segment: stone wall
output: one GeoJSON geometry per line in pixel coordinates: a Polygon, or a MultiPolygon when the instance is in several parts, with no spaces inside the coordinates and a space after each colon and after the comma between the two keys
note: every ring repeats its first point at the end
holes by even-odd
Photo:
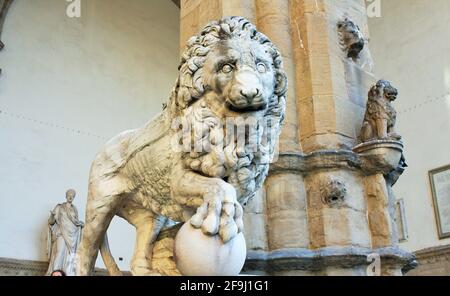
{"type": "Polygon", "coordinates": [[[281,0],[265,1],[243,0],[181,0],[181,45],[207,23],[223,16],[240,15],[249,19],[276,44],[282,54],[289,82],[286,119],[279,143],[279,157],[277,163],[273,164],[263,190],[247,207],[245,220],[247,244],[249,250],[246,270],[252,273],[263,272],[275,275],[289,274],[354,275],[365,274],[367,254],[375,252],[381,255],[383,275],[400,275],[402,266],[413,259],[409,254],[398,248],[398,241],[394,226],[393,210],[394,204],[393,195],[385,181],[382,165],[370,161],[353,149],[358,143],[358,137],[363,121],[368,90],[377,77],[372,74],[369,46],[356,58],[349,57],[342,44],[339,28],[340,22],[350,19],[358,26],[361,39],[370,39],[367,23],[366,2],[362,0],[281,0]],[[338,202],[329,202],[326,198],[334,198],[334,191],[343,191],[338,202]]]}

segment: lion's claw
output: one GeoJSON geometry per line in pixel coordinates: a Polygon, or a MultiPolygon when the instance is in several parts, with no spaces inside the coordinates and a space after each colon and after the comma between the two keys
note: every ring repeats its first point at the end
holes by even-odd
{"type": "Polygon", "coordinates": [[[234,221],[228,221],[228,223],[221,225],[220,229],[219,234],[223,242],[226,243],[236,236],[238,233],[238,227],[234,221]]]}
{"type": "Polygon", "coordinates": [[[211,235],[216,235],[219,229],[219,217],[215,214],[209,214],[207,218],[204,221],[201,227],[203,232],[206,234],[211,235]]]}
{"type": "Polygon", "coordinates": [[[244,230],[243,215],[243,209],[240,203],[236,202],[235,205],[235,209],[234,220],[238,228],[238,233],[243,231],[244,230]]]}
{"type": "Polygon", "coordinates": [[[193,227],[202,229],[203,233],[210,235],[214,235],[219,234],[219,235],[225,244],[227,242],[236,236],[239,232],[243,231],[243,213],[242,206],[238,203],[234,197],[225,195],[219,196],[204,198],[204,202],[197,210],[196,214],[192,216],[190,222],[193,227]]]}
{"type": "Polygon", "coordinates": [[[197,210],[196,214],[192,216],[190,220],[191,224],[194,228],[199,228],[203,225],[202,224],[206,217],[207,213],[207,204],[205,203],[203,203],[197,210]]]}

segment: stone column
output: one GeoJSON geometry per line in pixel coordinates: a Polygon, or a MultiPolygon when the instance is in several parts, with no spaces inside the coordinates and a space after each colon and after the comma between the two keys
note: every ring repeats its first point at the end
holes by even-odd
{"type": "MultiPolygon", "coordinates": [[[[201,1],[185,0],[181,2],[181,47],[184,48],[186,40],[195,34],[210,21],[226,16],[238,15],[245,17],[252,22],[275,43],[282,53],[284,60],[284,66],[287,73],[290,85],[287,96],[287,110],[285,124],[280,140],[279,147],[281,154],[290,153],[296,154],[300,153],[295,87],[295,70],[289,18],[289,2],[284,0],[266,0],[262,1],[246,0],[205,0],[201,1]]],[[[246,206],[245,223],[246,237],[250,260],[260,262],[261,258],[266,258],[269,251],[284,248],[308,247],[308,241],[305,203],[306,203],[302,176],[294,172],[280,171],[267,177],[265,188],[246,206]]],[[[263,267],[248,271],[254,273],[267,273],[263,267]]]]}
{"type": "Polygon", "coordinates": [[[393,168],[385,167],[366,154],[353,152],[364,116],[367,93],[375,78],[371,72],[371,60],[367,46],[356,56],[348,50],[338,28],[340,22],[348,20],[359,26],[360,34],[368,39],[366,8],[364,0],[181,0],[181,49],[186,41],[210,21],[226,16],[239,15],[249,19],[278,46],[283,55],[285,68],[289,79],[286,121],[280,140],[278,161],[273,164],[263,190],[246,208],[245,222],[249,253],[245,272],[257,274],[367,275],[367,255],[374,253],[381,258],[381,273],[399,275],[402,269],[412,258],[409,254],[398,249],[391,210],[393,197],[384,177],[393,168]]]}
{"type": "MultiPolygon", "coordinates": [[[[356,265],[345,270],[342,266],[350,264],[344,259],[338,259],[336,264],[327,263],[328,258],[342,258],[353,248],[371,249],[371,241],[366,216],[366,205],[364,199],[364,189],[360,177],[360,173],[345,162],[347,157],[352,157],[351,148],[355,143],[355,139],[364,115],[364,97],[354,93],[347,87],[354,77],[347,77],[346,66],[350,63],[340,45],[337,30],[337,24],[346,15],[355,21],[364,31],[366,27],[365,8],[364,1],[291,0],[291,33],[296,45],[294,49],[297,78],[297,101],[300,126],[300,142],[304,152],[303,158],[314,159],[313,166],[299,164],[298,168],[304,172],[307,195],[307,208],[310,248],[318,259],[316,269],[323,274],[352,274],[357,275],[364,274],[366,268],[356,265]]],[[[365,73],[355,66],[357,73],[352,76],[363,77],[365,73]]],[[[366,85],[360,82],[359,87],[365,93],[366,85]]]]}

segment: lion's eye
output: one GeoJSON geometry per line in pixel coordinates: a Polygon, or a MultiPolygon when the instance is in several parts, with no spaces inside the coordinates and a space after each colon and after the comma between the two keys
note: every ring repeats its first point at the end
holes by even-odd
{"type": "Polygon", "coordinates": [[[233,71],[233,66],[229,64],[225,64],[222,68],[221,71],[224,73],[229,73],[233,71]]]}
{"type": "Polygon", "coordinates": [[[260,63],[257,64],[257,69],[259,73],[265,73],[267,70],[267,68],[265,64],[260,62],[260,63]]]}

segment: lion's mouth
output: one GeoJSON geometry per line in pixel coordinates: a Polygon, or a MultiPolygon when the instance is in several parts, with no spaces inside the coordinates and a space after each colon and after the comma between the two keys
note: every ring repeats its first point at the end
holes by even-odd
{"type": "Polygon", "coordinates": [[[390,92],[385,94],[386,98],[392,101],[396,99],[398,94],[397,92],[390,92]]]}
{"type": "Polygon", "coordinates": [[[249,104],[250,103],[240,103],[242,104],[235,103],[230,100],[226,100],[226,105],[229,109],[233,111],[242,113],[246,112],[259,111],[266,109],[267,105],[267,103],[263,101],[249,104]]]}

